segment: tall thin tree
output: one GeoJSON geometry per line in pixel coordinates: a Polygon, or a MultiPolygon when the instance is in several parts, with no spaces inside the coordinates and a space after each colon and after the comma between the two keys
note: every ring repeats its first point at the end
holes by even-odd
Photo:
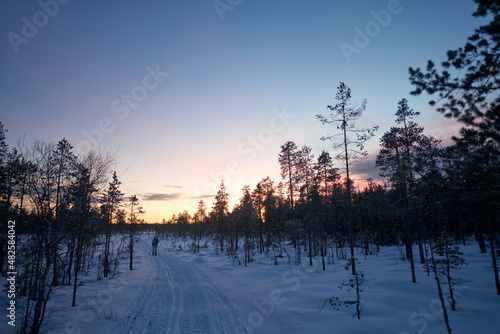
{"type": "Polygon", "coordinates": [[[108,190],[104,194],[102,201],[104,203],[105,221],[105,233],[104,256],[103,263],[104,277],[107,277],[110,270],[110,266],[109,257],[110,253],[111,233],[111,225],[113,220],[113,216],[121,204],[124,193],[119,190],[121,183],[118,178],[115,170],[112,176],[112,180],[109,184],[108,190]]]}
{"type": "Polygon", "coordinates": [[[139,214],[143,214],[146,212],[141,208],[143,207],[138,207],[139,203],[139,201],[136,195],[134,195],[130,197],[129,198],[130,214],[129,235],[129,270],[133,270],[133,256],[134,244],[135,218],[136,212],[135,214],[134,207],[138,208],[137,209],[137,213],[139,214]]]}
{"type": "Polygon", "coordinates": [[[341,82],[337,88],[337,92],[336,96],[337,104],[327,106],[331,112],[328,116],[316,115],[317,119],[323,124],[334,125],[341,132],[336,134],[321,137],[321,140],[332,140],[334,149],[341,150],[336,158],[345,162],[346,174],[346,192],[347,214],[349,230],[349,238],[352,267],[352,274],[356,275],[354,248],[354,229],[351,210],[352,202],[350,172],[349,168],[356,159],[360,156],[366,156],[367,152],[364,149],[364,143],[373,136],[378,127],[376,126],[369,128],[357,129],[354,124],[362,115],[366,108],[366,101],[365,99],[359,107],[351,102],[351,89],[345,83],[341,82]],[[356,134],[356,139],[350,138],[349,134],[356,134]],[[355,148],[351,147],[355,144],[355,148]],[[342,139],[338,140],[339,136],[342,139]]]}

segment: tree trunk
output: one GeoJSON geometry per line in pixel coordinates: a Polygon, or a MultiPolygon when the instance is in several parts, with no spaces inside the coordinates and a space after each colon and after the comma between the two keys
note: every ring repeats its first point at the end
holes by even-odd
{"type": "Polygon", "coordinates": [[[349,162],[347,141],[347,131],[346,126],[345,109],[343,112],[343,120],[344,142],[344,148],[346,171],[346,177],[347,205],[348,227],[351,260],[352,270],[352,275],[356,274],[355,256],[354,247],[354,228],[352,220],[351,207],[351,189],[350,185],[349,162]]]}
{"type": "Polygon", "coordinates": [[[110,248],[111,228],[111,217],[108,217],[107,223],[106,224],[105,245],[104,255],[103,264],[103,269],[104,271],[103,276],[104,278],[108,277],[108,273],[110,269],[109,257],[110,253],[110,248]]]}
{"type": "MultiPolygon", "coordinates": [[[[235,252],[238,252],[239,240],[239,224],[237,221],[235,228],[235,252]]],[[[196,240],[195,243],[196,245],[196,240]]]]}
{"type": "Polygon", "coordinates": [[[438,288],[438,292],[441,303],[441,305],[443,312],[444,319],[447,329],[448,333],[451,334],[452,332],[451,328],[450,328],[448,316],[447,312],[444,298],[442,290],[440,284],[439,278],[437,275],[437,273],[435,273],[435,279],[437,283],[438,288]]]}
{"type": "Polygon", "coordinates": [[[415,265],[414,263],[412,246],[411,229],[408,217],[406,217],[405,222],[406,228],[405,230],[406,248],[407,257],[409,258],[411,267],[412,283],[416,283],[415,265]]]}
{"type": "Polygon", "coordinates": [[[416,283],[415,265],[414,262],[412,244],[411,226],[410,219],[409,200],[408,202],[407,185],[404,181],[402,186],[401,184],[401,189],[402,195],[405,205],[404,217],[405,227],[405,232],[406,254],[407,258],[410,260],[412,280],[413,283],[416,283]]]}
{"type": "Polygon", "coordinates": [[[449,290],[451,302],[451,309],[454,311],[456,311],[456,303],[453,291],[453,287],[450,270],[450,267],[449,250],[447,245],[445,250],[446,252],[446,261],[447,269],[446,273],[449,290]]]}
{"type": "Polygon", "coordinates": [[[417,241],[418,243],[420,260],[421,264],[425,264],[425,254],[422,239],[422,228],[420,220],[419,220],[417,224],[417,231],[416,236],[417,234],[417,241]]]}
{"type": "Polygon", "coordinates": [[[313,265],[312,256],[312,243],[311,226],[311,222],[309,221],[308,241],[309,253],[309,265],[311,266],[313,265]]]}
{"type": "Polygon", "coordinates": [[[133,259],[134,241],[133,226],[131,222],[130,227],[130,236],[129,234],[130,242],[129,248],[130,254],[129,252],[130,257],[129,270],[133,270],[133,259]]]}
{"type": "Polygon", "coordinates": [[[260,245],[259,250],[260,254],[262,254],[264,250],[264,246],[263,231],[263,221],[261,217],[260,216],[261,214],[259,213],[259,243],[260,245]]]}
{"type": "Polygon", "coordinates": [[[34,309],[33,319],[32,323],[30,327],[30,334],[37,334],[39,331],[44,319],[45,315],[46,305],[50,296],[52,288],[51,282],[48,287],[45,285],[47,280],[47,276],[51,266],[47,263],[45,268],[38,282],[38,292],[36,301],[34,309]],[[48,291],[45,290],[48,289],[48,291]]]}
{"type": "Polygon", "coordinates": [[[492,232],[490,238],[490,243],[492,259],[494,275],[495,277],[495,282],[497,293],[497,295],[500,295],[500,284],[498,268],[497,263],[495,245],[496,239],[495,234],[496,233],[492,232]]]}
{"type": "Polygon", "coordinates": [[[448,316],[447,312],[444,298],[436,266],[434,258],[434,255],[432,247],[432,243],[430,244],[431,256],[432,264],[434,275],[437,285],[439,298],[441,303],[441,305],[443,312],[444,320],[447,328],[448,334],[451,334],[452,332],[451,328],[450,328],[448,316]]]}
{"type": "Polygon", "coordinates": [[[360,314],[361,316],[360,293],[361,293],[360,288],[361,282],[360,284],[358,272],[355,276],[356,290],[357,297],[356,302],[356,314],[358,319],[361,319],[360,314]]]}
{"type": "Polygon", "coordinates": [[[478,223],[476,220],[474,223],[474,234],[477,241],[480,247],[480,251],[484,254],[487,253],[486,245],[482,231],[478,225],[478,223]]]}
{"type": "Polygon", "coordinates": [[[76,257],[75,266],[74,264],[75,270],[73,291],[72,302],[72,306],[73,308],[76,304],[76,297],[77,287],[78,277],[78,273],[80,269],[81,255],[82,252],[81,247],[81,225],[80,225],[77,237],[76,257]]]}
{"type": "Polygon", "coordinates": [[[323,271],[325,271],[326,270],[325,263],[326,244],[326,241],[322,240],[321,250],[322,264],[323,271]]]}
{"type": "Polygon", "coordinates": [[[133,270],[133,252],[134,242],[133,223],[133,217],[134,219],[133,213],[134,203],[134,199],[137,200],[136,196],[135,195],[132,199],[131,197],[131,207],[130,224],[129,237],[130,241],[129,246],[129,255],[130,261],[129,266],[129,270],[133,270]]]}
{"type": "Polygon", "coordinates": [[[288,165],[289,177],[290,196],[292,214],[292,218],[294,218],[294,206],[293,191],[292,172],[292,163],[289,159],[288,165]]]}

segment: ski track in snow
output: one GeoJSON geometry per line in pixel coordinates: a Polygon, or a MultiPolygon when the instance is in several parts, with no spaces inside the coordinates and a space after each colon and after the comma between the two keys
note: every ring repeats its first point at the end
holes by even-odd
{"type": "Polygon", "coordinates": [[[223,295],[196,267],[173,256],[159,252],[157,256],[152,256],[149,247],[141,242],[137,247],[143,259],[149,258],[151,262],[151,270],[140,287],[137,295],[129,304],[125,311],[119,317],[118,324],[112,333],[117,334],[134,333],[205,333],[228,333],[233,334],[242,332],[237,320],[237,313],[228,298],[223,295]]]}

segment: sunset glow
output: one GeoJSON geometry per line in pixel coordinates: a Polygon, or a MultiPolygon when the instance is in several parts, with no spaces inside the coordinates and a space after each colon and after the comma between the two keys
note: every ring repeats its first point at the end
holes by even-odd
{"type": "Polygon", "coordinates": [[[316,158],[323,148],[335,156],[331,143],[321,141],[320,136],[336,131],[316,121],[315,115],[327,112],[326,105],[333,104],[337,86],[341,80],[351,87],[354,101],[367,100],[367,109],[359,123],[360,127],[380,125],[379,132],[365,145],[370,155],[353,167],[353,179],[362,188],[369,177],[381,181],[374,163],[381,135],[393,125],[398,101],[407,97],[411,108],[422,111],[416,121],[426,128],[425,132],[446,142],[458,127],[428,106],[429,96],[410,96],[409,66],[425,67],[427,59],[441,59],[448,49],[464,44],[465,38],[481,22],[470,15],[475,7],[472,1],[363,1],[354,3],[343,1],[284,1],[262,2],[240,1],[229,10],[222,10],[209,1],[129,1],[103,3],[54,0],[49,9],[36,2],[8,1],[2,5],[0,28],[4,37],[0,45],[0,120],[8,130],[7,141],[13,148],[21,137],[29,143],[36,139],[68,139],[78,153],[98,148],[118,153],[116,171],[126,196],[137,195],[146,213],[142,218],[151,223],[159,222],[187,209],[192,214],[201,200],[205,200],[209,209],[222,179],[229,190],[231,207],[237,202],[244,184],[252,188],[268,175],[277,185],[281,180],[278,158],[280,145],[291,139],[300,147],[310,145],[316,158]]]}

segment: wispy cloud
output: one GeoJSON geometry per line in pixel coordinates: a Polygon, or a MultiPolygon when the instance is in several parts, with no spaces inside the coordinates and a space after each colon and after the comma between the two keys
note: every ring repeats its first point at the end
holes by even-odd
{"type": "Polygon", "coordinates": [[[142,195],[142,200],[147,201],[167,201],[182,198],[182,194],[180,193],[165,194],[163,193],[148,193],[142,195]]]}
{"type": "Polygon", "coordinates": [[[169,188],[182,189],[185,187],[183,186],[176,185],[166,184],[168,185],[163,185],[163,187],[169,188]]]}
{"type": "Polygon", "coordinates": [[[195,195],[187,197],[190,199],[200,199],[209,198],[213,198],[217,195],[215,194],[211,194],[213,195],[195,195]]]}

